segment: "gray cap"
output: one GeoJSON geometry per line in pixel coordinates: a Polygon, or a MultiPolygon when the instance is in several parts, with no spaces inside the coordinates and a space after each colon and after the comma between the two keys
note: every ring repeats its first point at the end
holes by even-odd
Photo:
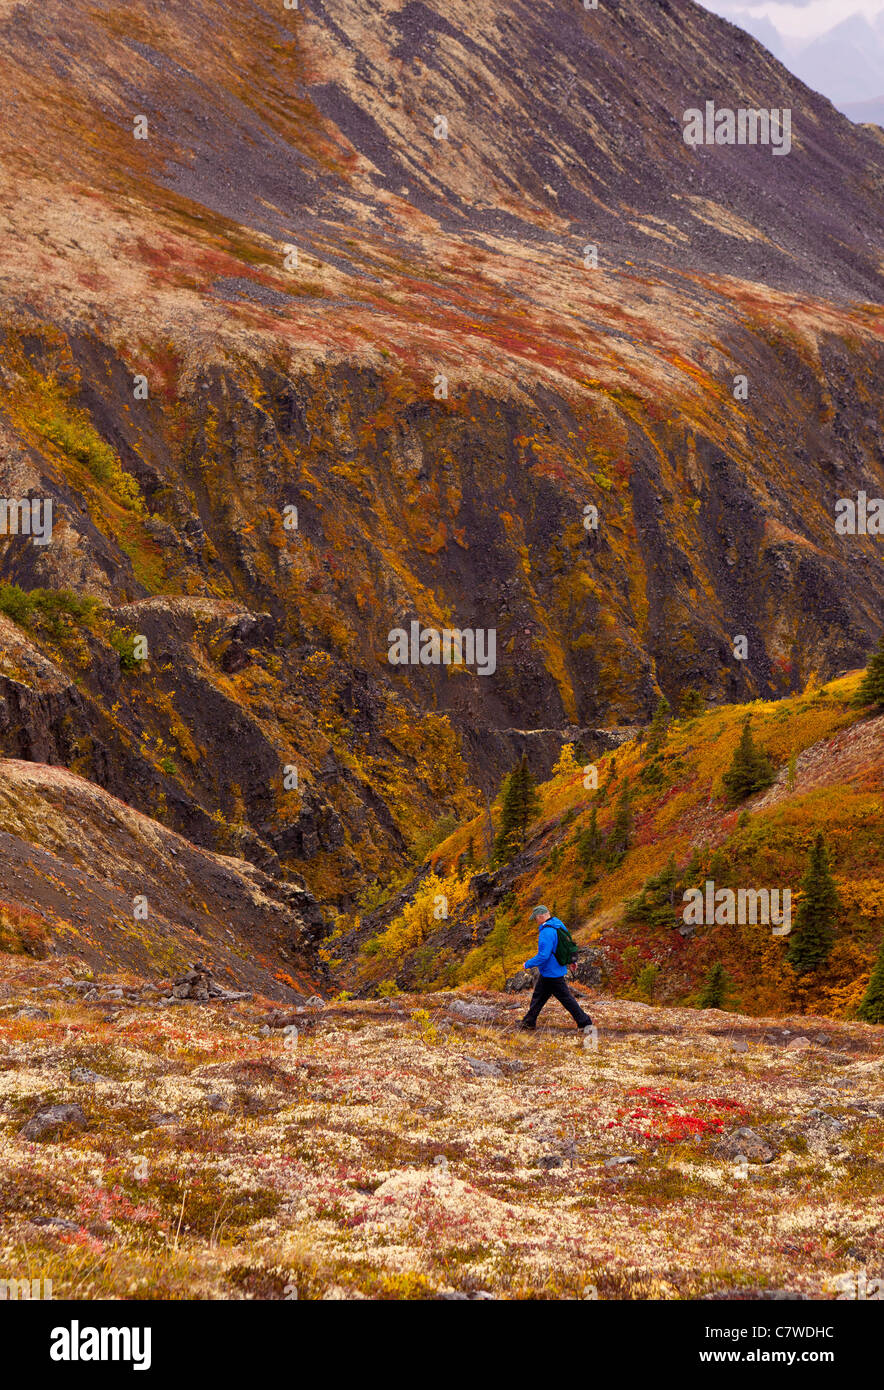
{"type": "Polygon", "coordinates": [[[548,908],[542,905],[538,905],[531,909],[530,916],[535,918],[541,915],[551,915],[548,908]]]}

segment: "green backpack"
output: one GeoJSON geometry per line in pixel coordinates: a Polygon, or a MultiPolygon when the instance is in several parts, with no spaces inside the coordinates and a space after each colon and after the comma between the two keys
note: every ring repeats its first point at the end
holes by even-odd
{"type": "Polygon", "coordinates": [[[578,951],[577,946],[567,927],[556,927],[557,937],[557,944],[554,954],[558,963],[563,966],[567,966],[577,959],[578,951]]]}

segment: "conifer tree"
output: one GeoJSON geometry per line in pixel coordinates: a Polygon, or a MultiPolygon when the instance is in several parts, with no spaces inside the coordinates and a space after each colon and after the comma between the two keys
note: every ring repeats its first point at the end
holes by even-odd
{"type": "Polygon", "coordinates": [[[728,885],[732,870],[731,861],[721,847],[717,847],[712,854],[709,864],[707,877],[719,887],[728,885]]]}
{"type": "Polygon", "coordinates": [[[585,877],[588,882],[596,866],[601,845],[601,835],[598,828],[597,819],[597,808],[593,807],[590,816],[589,824],[580,835],[577,842],[577,858],[585,873],[585,877]]]}
{"type": "Polygon", "coordinates": [[[494,845],[495,856],[499,859],[508,858],[513,848],[513,839],[517,826],[518,786],[518,768],[505,776],[502,792],[501,818],[494,845]]]}
{"type": "Polygon", "coordinates": [[[632,825],[631,792],[628,778],[625,778],[617,804],[614,821],[606,843],[606,858],[609,865],[614,866],[622,860],[629,847],[632,825]]]}
{"type": "Polygon", "coordinates": [[[884,1024],[884,941],[883,939],[868,986],[857,1010],[857,1017],[866,1022],[877,1024],[884,1024]]]}
{"type": "Polygon", "coordinates": [[[720,962],[716,962],[709,971],[704,982],[698,1001],[698,1007],[702,1009],[723,1009],[726,997],[728,984],[728,979],[723,966],[720,962]]]}
{"type": "Polygon", "coordinates": [[[774,779],[774,770],[768,755],[762,750],[756,749],[751,730],[751,718],[747,715],[744,721],[741,736],[730,767],[723,775],[722,780],[730,802],[734,805],[770,785],[774,779]]]}
{"type": "Polygon", "coordinates": [[[607,799],[607,795],[616,779],[617,765],[616,755],[613,755],[610,761],[607,774],[605,781],[598,789],[596,795],[596,799],[599,804],[603,804],[607,799]]]}
{"type": "Polygon", "coordinates": [[[682,692],[678,708],[678,718],[686,720],[700,715],[705,712],[705,702],[701,694],[696,689],[689,689],[682,692]]]}
{"type": "Polygon", "coordinates": [[[801,886],[803,895],[796,915],[795,926],[790,936],[786,959],[799,975],[815,971],[828,960],[835,937],[835,921],[840,905],[834,882],[829,868],[828,857],[822,833],[817,833],[809,855],[807,868],[801,886]]]}
{"type": "Polygon", "coordinates": [[[661,749],[666,739],[671,710],[668,700],[662,695],[656,707],[647,737],[647,749],[649,753],[655,754],[661,749]]]}
{"type": "Polygon", "coordinates": [[[627,902],[624,917],[626,921],[646,924],[652,927],[674,928],[677,923],[675,907],[680,882],[674,855],[670,855],[669,860],[659,873],[648,878],[637,896],[627,902]]]}
{"type": "Polygon", "coordinates": [[[684,870],[684,880],[686,884],[691,885],[698,882],[702,871],[702,861],[698,846],[694,845],[690,858],[684,870]]]}
{"type": "Polygon", "coordinates": [[[526,755],[523,754],[520,764],[506,777],[503,788],[501,821],[495,844],[495,851],[498,859],[505,860],[524,844],[529,824],[536,814],[539,806],[539,799],[533,778],[528,767],[526,755]]]}
{"type": "Polygon", "coordinates": [[[879,641],[878,648],[871,658],[862,682],[856,694],[855,703],[861,706],[874,706],[878,708],[884,708],[884,636],[879,641]]]}

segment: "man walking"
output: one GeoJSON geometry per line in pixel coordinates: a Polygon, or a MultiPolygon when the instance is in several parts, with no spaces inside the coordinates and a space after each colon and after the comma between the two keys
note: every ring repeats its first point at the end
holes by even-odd
{"type": "Polygon", "coordinates": [[[532,909],[530,914],[537,922],[539,930],[537,954],[523,964],[525,969],[539,967],[539,977],[535,986],[529,1008],[520,1026],[522,1030],[535,1030],[538,1015],[550,997],[554,996],[574,1019],[577,1026],[586,1032],[592,1024],[592,1019],[583,1009],[565,982],[567,966],[560,963],[556,956],[559,941],[558,929],[564,930],[564,924],[557,918],[552,916],[546,906],[538,905],[532,909]]]}

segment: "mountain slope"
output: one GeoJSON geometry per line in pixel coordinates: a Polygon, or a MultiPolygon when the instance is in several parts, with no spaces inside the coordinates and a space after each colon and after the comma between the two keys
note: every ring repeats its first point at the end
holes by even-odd
{"type": "Polygon", "coordinates": [[[95,968],[121,968],[155,977],[179,975],[197,963],[220,976],[226,988],[257,989],[267,997],[292,1000],[292,990],[312,993],[327,973],[317,952],[326,927],[316,903],[306,891],[274,881],[245,861],[210,854],[64,769],[7,759],[0,760],[0,853],[3,863],[0,920],[5,950],[18,940],[22,954],[61,955],[75,958],[95,968]]]}
{"type": "Polygon", "coordinates": [[[696,1003],[711,966],[720,963],[727,971],[729,1007],[768,1014],[788,1005],[844,1018],[858,1005],[868,982],[884,930],[884,878],[880,853],[884,837],[884,715],[865,715],[851,703],[859,682],[853,675],[789,700],[719,708],[673,724],[659,754],[634,739],[583,768],[567,753],[556,776],[540,788],[541,806],[523,849],[501,867],[489,858],[487,821],[479,816],[430,852],[421,878],[363,920],[333,948],[359,989],[433,987],[470,982],[498,989],[535,950],[536,933],[526,913],[540,901],[564,917],[580,944],[590,948],[591,975],[619,993],[681,1005],[696,1003]],[[793,930],[810,846],[818,830],[824,835],[840,900],[834,949],[824,968],[798,977],[786,958],[790,935],[760,924],[692,926],[685,916],[686,888],[711,880],[718,888],[791,891],[793,930]],[[721,785],[748,713],[755,741],[773,757],[778,776],[771,787],[731,807],[721,785]],[[609,863],[604,846],[614,824],[625,786],[631,794],[628,852],[609,863]],[[595,811],[601,843],[590,874],[581,847],[595,811]],[[653,888],[672,862],[672,891],[653,888]],[[598,791],[586,789],[591,766],[596,768],[598,791]],[[444,900],[447,917],[434,909],[444,900]]]}
{"type": "Polygon", "coordinates": [[[884,147],[790,77],[753,40],[690,4],[633,0],[609,12],[516,0],[461,9],[362,0],[285,12],[259,4],[75,4],[3,9],[0,42],[8,73],[9,118],[2,128],[0,274],[6,305],[0,356],[0,497],[53,499],[52,544],[0,536],[0,582],[98,599],[100,611],[45,614],[2,592],[3,693],[0,752],[67,766],[204,845],[303,880],[323,900],[343,908],[443,810],[463,819],[499,781],[526,727],[561,734],[645,721],[659,696],[697,685],[713,701],[778,696],[861,663],[882,628],[881,536],[834,531],[838,498],[884,497],[880,229],[884,147]],[[720,105],[792,108],[794,145],[786,158],[766,147],[686,146],[682,112],[713,97],[720,105]],[[413,621],[496,633],[495,673],[389,665],[389,632],[413,621]],[[118,645],[145,636],[149,660],[118,675],[118,645]],[[298,768],[298,793],[284,791],[285,767],[298,768]],[[448,118],[448,140],[433,138],[438,114],[448,118]]]}

